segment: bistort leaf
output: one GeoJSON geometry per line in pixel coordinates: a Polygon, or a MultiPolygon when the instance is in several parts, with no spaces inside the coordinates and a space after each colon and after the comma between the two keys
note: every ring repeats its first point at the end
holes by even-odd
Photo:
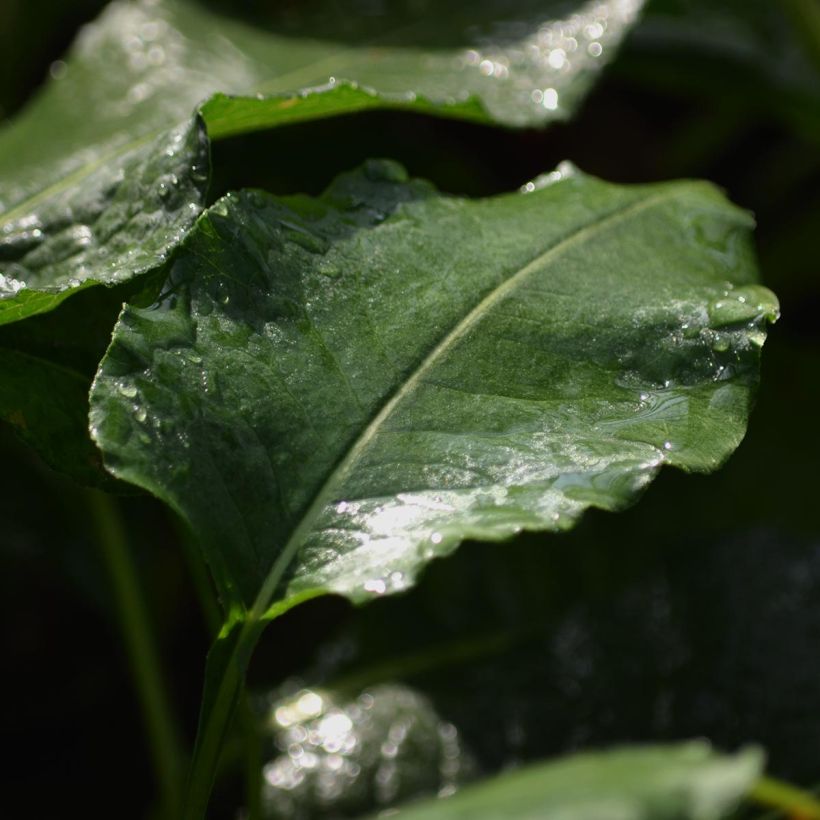
{"type": "Polygon", "coordinates": [[[406,181],[398,166],[375,162],[339,180],[321,199],[271,197],[254,191],[225,197],[204,216],[172,269],[166,298],[152,310],[125,309],[92,391],[92,430],[112,473],[159,494],[185,515],[201,538],[225,603],[279,607],[325,590],[359,601],[408,586],[428,559],[448,553],[464,538],[503,539],[523,530],[566,529],[590,505],[614,510],[631,502],[664,463],[702,472],[718,466],[742,439],[767,321],[777,315],[774,296],[756,284],[749,235],[752,220],[705,183],[616,187],[565,169],[566,178],[525,193],[473,202],[439,195],[427,183],[406,181]]]}

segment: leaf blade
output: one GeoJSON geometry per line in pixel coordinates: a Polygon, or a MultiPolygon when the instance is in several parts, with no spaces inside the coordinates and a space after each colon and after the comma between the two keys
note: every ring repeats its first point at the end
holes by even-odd
{"type": "Polygon", "coordinates": [[[262,615],[277,599],[334,590],[358,602],[408,584],[428,558],[448,553],[464,538],[504,539],[524,529],[566,529],[590,504],[614,510],[634,499],[665,462],[693,471],[715,469],[742,438],[765,325],[777,310],[772,296],[755,285],[746,237],[750,220],[708,187],[688,184],[622,190],[579,175],[536,192],[474,203],[437,196],[427,186],[400,181],[393,166],[373,165],[337,184],[318,204],[299,197],[280,202],[255,193],[227,199],[210,211],[171,276],[174,303],[149,311],[126,309],[92,391],[92,429],[112,471],[171,500],[206,538],[206,548],[226,600],[262,615]],[[686,220],[722,233],[720,253],[680,232],[686,220]],[[552,289],[548,298],[526,287],[531,275],[552,289]],[[628,258],[615,276],[599,277],[619,254],[628,258]],[[490,224],[494,233],[473,247],[467,237],[490,224]],[[134,414],[167,426],[168,432],[149,429],[134,414]],[[207,453],[211,463],[190,464],[193,451],[207,453]],[[407,285],[417,288],[413,303],[403,297],[407,285]],[[724,276],[732,274],[738,286],[727,290],[724,276]],[[657,234],[672,245],[659,253],[657,234]],[[450,279],[435,273],[443,264],[450,279]]]}

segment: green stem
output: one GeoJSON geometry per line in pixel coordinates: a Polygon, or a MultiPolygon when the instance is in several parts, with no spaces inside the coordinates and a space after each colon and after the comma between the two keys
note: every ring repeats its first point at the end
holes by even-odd
{"type": "Polygon", "coordinates": [[[184,810],[184,820],[202,820],[205,816],[212,786],[217,769],[221,750],[243,692],[245,674],[250,655],[262,630],[262,625],[256,621],[246,620],[232,631],[226,628],[213,645],[208,657],[206,668],[206,681],[200,723],[198,730],[184,810]]]}
{"type": "Polygon", "coordinates": [[[749,796],[753,801],[774,809],[792,820],[820,820],[820,801],[810,793],[791,785],[767,776],[760,778],[752,789],[749,796]]]}
{"type": "MultiPolygon", "coordinates": [[[[207,570],[190,529],[180,516],[174,515],[174,524],[179,540],[183,547],[192,579],[201,607],[204,622],[212,638],[218,634],[222,623],[221,611],[207,570]]],[[[239,721],[243,737],[243,745],[245,760],[245,792],[246,808],[248,820],[258,820],[261,816],[261,750],[256,722],[246,692],[240,696],[239,721]]]]}
{"type": "Polygon", "coordinates": [[[149,748],[162,801],[163,815],[171,820],[178,817],[181,804],[181,782],[183,756],[180,736],[160,670],[159,654],[154,641],[139,583],[137,571],[130,554],[122,522],[114,499],[101,492],[89,490],[86,495],[97,534],[101,554],[113,588],[113,598],[118,614],[126,653],[146,729],[149,748]]]}
{"type": "Polygon", "coordinates": [[[248,612],[238,614],[226,624],[210,651],[206,667],[206,682],[183,816],[184,820],[201,820],[205,815],[223,743],[243,694],[244,678],[251,655],[258,639],[267,623],[298,604],[322,594],[322,590],[310,590],[291,597],[287,603],[266,610],[266,603],[272,596],[267,587],[275,584],[281,576],[281,566],[286,563],[281,556],[271,573],[272,582],[264,586],[253,608],[248,612]]]}

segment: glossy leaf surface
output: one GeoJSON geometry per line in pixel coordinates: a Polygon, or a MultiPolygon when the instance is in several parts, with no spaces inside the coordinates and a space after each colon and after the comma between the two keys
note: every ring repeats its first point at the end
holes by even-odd
{"type": "Polygon", "coordinates": [[[583,3],[492,2],[448,4],[445,15],[431,4],[399,4],[372,19],[332,3],[306,9],[298,20],[283,10],[254,26],[178,0],[112,3],[97,22],[83,30],[68,60],[52,66],[52,81],[20,117],[0,133],[0,324],[52,309],[74,290],[93,283],[112,284],[160,265],[203,208],[207,150],[201,124],[185,125],[194,109],[215,92],[224,92],[203,107],[203,115],[213,137],[373,107],[399,107],[514,125],[533,125],[569,115],[636,17],[642,0],[605,0],[583,3]],[[234,100],[224,93],[260,95],[234,100]],[[319,85],[309,95],[298,92],[319,85]]]}
{"type": "Polygon", "coordinates": [[[62,179],[0,216],[0,326],[55,308],[68,296],[93,284],[115,285],[158,268],[168,257],[202,209],[207,182],[207,144],[201,122],[197,120],[189,127],[179,127],[151,141],[137,140],[126,152],[114,158],[103,155],[92,159],[78,179],[62,179]]]}
{"type": "Polygon", "coordinates": [[[749,238],[750,218],[706,184],[682,183],[629,188],[612,186],[565,168],[516,194],[473,202],[439,195],[427,183],[408,181],[396,165],[376,161],[338,180],[321,199],[276,198],[255,192],[226,196],[203,217],[171,270],[167,297],[151,310],[125,309],[92,391],[92,431],[113,474],[151,490],[185,515],[198,533],[226,605],[273,613],[321,592],[337,592],[359,601],[408,587],[428,559],[451,552],[463,538],[501,540],[523,530],[566,530],[589,505],[615,510],[632,502],[664,463],[702,472],[719,466],[743,436],[766,325],[777,313],[775,297],[757,284],[749,238]]]}
{"type": "Polygon", "coordinates": [[[714,820],[729,815],[760,773],[760,755],[752,750],[728,757],[715,756],[705,744],[694,743],[677,747],[649,747],[584,754],[498,776],[495,780],[468,788],[450,799],[428,802],[399,812],[397,816],[414,820],[452,820],[456,818],[476,818],[480,820],[499,820],[510,817],[525,818],[549,817],[564,820],[655,820],[660,817],[675,820],[714,820]]]}

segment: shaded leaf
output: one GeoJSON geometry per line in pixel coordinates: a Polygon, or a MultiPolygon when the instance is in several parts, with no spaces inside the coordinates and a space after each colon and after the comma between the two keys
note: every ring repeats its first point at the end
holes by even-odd
{"type": "Polygon", "coordinates": [[[20,437],[35,448],[49,465],[69,472],[85,483],[100,483],[105,477],[98,450],[86,434],[88,406],[88,380],[75,371],[36,357],[15,351],[0,349],[0,371],[4,375],[0,382],[0,417],[8,421],[20,437]],[[49,396],[49,401],[43,401],[42,396],[49,396]]]}
{"type": "Polygon", "coordinates": [[[90,438],[88,431],[88,395],[94,373],[110,341],[111,332],[124,300],[143,305],[152,304],[160,291],[163,277],[149,275],[109,288],[86,288],[51,311],[30,317],[26,321],[0,325],[0,419],[6,422],[54,469],[67,475],[82,484],[126,491],[131,488],[121,482],[116,482],[103,466],[99,451],[90,438]]]}

